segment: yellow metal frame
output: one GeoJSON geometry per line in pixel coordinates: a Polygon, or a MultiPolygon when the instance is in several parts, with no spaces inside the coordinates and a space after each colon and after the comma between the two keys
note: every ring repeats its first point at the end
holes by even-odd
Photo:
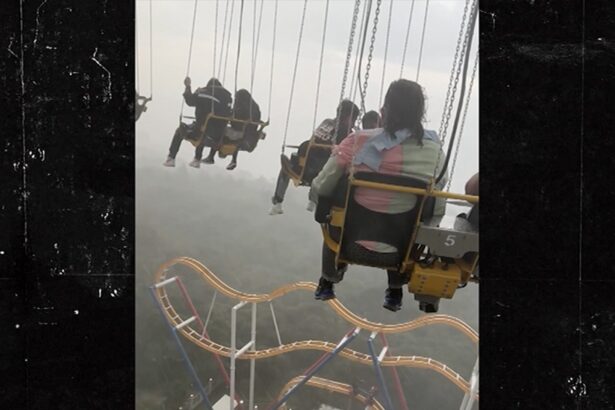
{"type": "Polygon", "coordinates": [[[413,253],[416,249],[415,242],[425,202],[428,197],[462,200],[475,204],[479,202],[479,196],[459,194],[435,190],[432,180],[426,189],[402,186],[391,184],[360,180],[350,176],[346,191],[344,208],[332,207],[330,214],[330,222],[326,224],[321,224],[324,242],[336,255],[336,264],[343,263],[353,264],[353,262],[340,258],[340,245],[343,239],[350,194],[352,187],[363,187],[401,193],[409,193],[418,195],[422,197],[410,241],[405,253],[401,266],[392,266],[388,267],[374,266],[379,268],[390,269],[398,269],[403,272],[411,272],[409,287],[410,291],[424,291],[434,296],[452,298],[458,284],[465,284],[471,280],[476,280],[472,275],[478,264],[478,253],[469,261],[460,258],[445,266],[440,262],[435,262],[435,267],[421,267],[415,262],[413,253]],[[328,224],[341,229],[339,242],[333,239],[327,229],[328,224]],[[426,277],[430,278],[428,283],[424,282],[426,277]],[[423,286],[420,285],[423,278],[423,286]]]}
{"type": "Polygon", "coordinates": [[[299,156],[299,165],[301,168],[301,172],[298,174],[292,171],[292,169],[282,169],[292,181],[295,186],[299,186],[303,184],[303,179],[306,167],[307,161],[309,157],[310,151],[314,148],[323,148],[331,150],[334,144],[323,144],[314,142],[313,136],[308,143],[308,147],[304,155],[299,156]]]}
{"type": "MultiPolygon", "coordinates": [[[[258,125],[257,133],[261,135],[264,128],[268,126],[270,122],[268,119],[266,122],[259,121],[243,120],[232,117],[221,116],[209,113],[204,123],[199,130],[199,138],[195,140],[188,139],[195,147],[199,146],[203,141],[205,137],[204,133],[210,119],[218,119],[235,122],[243,123],[242,138],[233,143],[221,144],[219,148],[222,157],[232,154],[238,149],[239,142],[242,141],[245,135],[245,130],[248,125],[258,125]]],[[[264,137],[259,138],[263,139],[264,137]]]]}

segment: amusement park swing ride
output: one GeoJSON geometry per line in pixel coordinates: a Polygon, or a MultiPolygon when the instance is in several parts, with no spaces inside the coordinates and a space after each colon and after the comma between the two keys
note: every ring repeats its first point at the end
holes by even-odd
{"type": "MultiPolygon", "coordinates": [[[[291,378],[268,408],[274,409],[283,408],[296,391],[305,385],[348,396],[368,408],[394,410],[393,403],[382,368],[390,368],[401,407],[408,408],[397,373],[398,367],[422,368],[440,374],[465,394],[459,409],[471,410],[478,400],[478,358],[468,381],[447,365],[431,358],[413,355],[392,355],[386,336],[436,324],[448,326],[462,333],[474,344],[478,344],[478,333],[460,319],[448,315],[436,314],[440,298],[453,298],[456,290],[472,282],[478,283],[478,228],[463,218],[431,217],[428,213],[430,198],[446,198],[448,203],[478,206],[478,196],[457,194],[440,190],[447,167],[451,162],[450,175],[454,171],[467,109],[477,67],[476,58],[468,86],[469,58],[478,10],[477,0],[466,0],[439,134],[443,144],[456,102],[457,107],[443,169],[429,181],[377,179],[351,170],[346,186],[344,206],[334,207],[317,222],[339,227],[343,231],[340,240],[333,240],[323,228],[324,242],[336,255],[337,261],[385,269],[392,268],[411,273],[408,289],[419,303],[419,308],[427,314],[407,322],[395,324],[381,324],[358,316],[336,299],[327,301],[329,308],[353,327],[336,343],[318,340],[303,340],[283,343],[272,302],[285,294],[304,291],[313,292],[317,285],[309,281],[291,283],[262,294],[245,293],[230,287],[203,264],[193,258],[179,257],[166,262],[159,267],[150,290],[155,303],[168,326],[198,391],[191,408],[202,406],[208,409],[220,408],[210,397],[184,346],[186,341],[213,354],[228,389],[227,404],[231,410],[238,408],[255,409],[255,362],[294,351],[313,350],[324,352],[318,360],[301,374],[291,378]],[[404,244],[394,256],[378,260],[367,258],[354,250],[352,244],[357,240],[349,227],[354,211],[351,193],[358,187],[417,195],[417,208],[407,226],[398,227],[406,232],[404,244]],[[335,357],[372,367],[378,383],[370,391],[315,375],[335,357]],[[217,293],[238,301],[230,311],[231,338],[228,346],[213,340],[208,335],[207,328],[217,293]],[[180,266],[189,270],[215,291],[205,321],[195,307],[188,290],[177,271],[180,266]],[[278,344],[264,348],[256,345],[256,318],[258,304],[269,306],[278,344]],[[236,383],[237,360],[248,360],[250,364],[248,400],[245,405],[236,383]],[[238,312],[244,307],[251,310],[250,339],[243,347],[237,344],[238,312]],[[349,347],[361,332],[369,332],[366,354],[349,347]],[[172,297],[168,290],[175,286],[180,297],[172,297]],[[177,309],[178,298],[184,303],[184,309],[177,309]],[[228,371],[223,358],[229,358],[228,371]],[[460,81],[460,94],[455,95],[460,81]]],[[[355,0],[340,101],[344,96],[360,9],[363,4],[361,44],[357,47],[350,96],[358,91],[361,101],[361,115],[365,112],[364,101],[382,0],[355,0]],[[363,87],[361,87],[361,66],[373,3],[375,10],[363,87]]],[[[289,106],[290,113],[307,4],[304,0],[289,106]]],[[[240,139],[228,142],[221,155],[226,155],[241,147],[240,139]]],[[[393,1],[391,0],[383,72],[386,66],[393,1]]],[[[273,50],[275,46],[278,0],[274,2],[273,50]]],[[[326,20],[329,4],[327,0],[320,63],[321,71],[326,29],[326,20]]],[[[291,176],[296,185],[306,185],[299,174],[291,176]]],[[[427,0],[421,45],[422,52],[429,0],[427,0]]],[[[193,17],[188,73],[194,32],[193,17]]],[[[244,1],[241,0],[239,40],[244,1]]],[[[256,123],[261,131],[270,121],[256,123]]],[[[282,155],[286,144],[286,131],[282,145],[282,155]]],[[[240,39],[236,58],[239,64],[240,39]]],[[[273,81],[273,54],[270,74],[273,81]]],[[[321,87],[319,74],[317,90],[321,87]]],[[[419,58],[417,81],[420,70],[419,58]]],[[[414,9],[413,0],[410,19],[414,9]]]]}

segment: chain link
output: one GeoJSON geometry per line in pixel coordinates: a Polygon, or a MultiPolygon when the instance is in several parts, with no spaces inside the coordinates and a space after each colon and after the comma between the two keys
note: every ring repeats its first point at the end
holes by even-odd
{"type": "Polygon", "coordinates": [[[376,36],[378,22],[381,3],[382,0],[377,0],[377,4],[372,31],[372,35],[370,41],[370,46],[369,50],[367,63],[366,67],[365,78],[363,86],[362,101],[361,112],[360,110],[359,117],[360,117],[364,114],[365,110],[364,100],[366,95],[370,70],[376,36]]]}
{"type": "Polygon", "coordinates": [[[390,32],[393,6],[393,0],[390,0],[389,13],[387,25],[387,30],[383,63],[382,75],[381,79],[379,96],[378,101],[378,108],[382,108],[382,96],[384,88],[384,83],[386,75],[387,57],[388,53],[390,32]]]}
{"type": "MultiPolygon", "coordinates": [[[[356,25],[360,8],[360,0],[356,0],[355,3],[353,13],[353,17],[351,25],[351,29],[347,51],[344,71],[341,90],[339,102],[341,102],[344,98],[345,89],[349,70],[350,62],[352,55],[352,50],[356,29],[356,25]]],[[[334,133],[336,139],[337,139],[338,131],[340,122],[339,113],[336,113],[336,121],[334,133]]]]}
{"type": "Polygon", "coordinates": [[[268,99],[268,120],[270,117],[271,111],[272,91],[274,72],[274,64],[275,50],[277,27],[278,4],[278,0],[275,1],[273,20],[272,46],[271,51],[270,76],[269,88],[268,99]]]}
{"type": "Polygon", "coordinates": [[[442,118],[438,134],[440,137],[442,144],[444,145],[448,126],[452,112],[454,96],[456,91],[461,65],[458,61],[461,61],[459,54],[461,49],[462,38],[464,38],[464,31],[467,15],[468,7],[471,0],[466,0],[465,4],[455,52],[454,59],[448,86],[442,118]]]}
{"type": "Polygon", "coordinates": [[[451,167],[450,175],[448,181],[446,189],[447,192],[450,191],[450,188],[454,173],[460,146],[461,139],[463,132],[469,105],[474,81],[476,76],[479,58],[479,53],[477,50],[474,64],[473,71],[471,76],[471,80],[468,89],[468,94],[466,98],[464,110],[459,130],[459,134],[451,167]]]}
{"type": "Polygon", "coordinates": [[[353,13],[353,18],[352,22],[349,42],[347,50],[346,61],[344,71],[341,91],[340,96],[340,103],[344,97],[346,84],[348,75],[354,40],[355,35],[356,27],[360,6],[360,0],[356,0],[353,13]]]}
{"type": "MultiPolygon", "coordinates": [[[[456,71],[454,84],[452,88],[452,92],[448,106],[448,112],[446,116],[445,126],[441,134],[441,143],[444,147],[448,125],[451,115],[458,83],[464,65],[464,61],[467,53],[469,53],[468,46],[469,40],[472,35],[474,25],[473,25],[478,9],[477,0],[473,0],[472,3],[467,27],[465,27],[465,34],[456,71]]],[[[438,172],[438,168],[442,152],[440,149],[436,163],[433,176],[435,180],[438,172]]],[[[467,6],[469,4],[469,0],[468,0],[464,9],[464,17],[462,21],[462,27],[466,16],[467,6]]],[[[440,171],[441,175],[437,180],[443,184],[444,171],[440,171]]],[[[448,155],[450,155],[452,148],[449,143],[449,151],[448,155]]],[[[445,161],[445,168],[447,162],[450,157],[447,157],[445,161]]]]}
{"type": "Polygon", "coordinates": [[[292,108],[292,104],[294,92],[296,76],[297,72],[299,59],[304,27],[307,5],[308,1],[306,0],[304,2],[299,33],[298,43],[297,48],[296,56],[291,85],[287,116],[285,125],[284,134],[282,146],[282,154],[284,154],[285,149],[288,130],[290,116],[292,108]]]}
{"type": "MultiPolygon", "coordinates": [[[[441,147],[445,146],[446,135],[454,103],[454,100],[463,64],[463,57],[467,51],[467,45],[469,37],[469,21],[466,28],[466,23],[467,13],[470,0],[466,0],[459,34],[455,53],[454,60],[446,96],[444,110],[438,134],[440,138],[441,147]]],[[[435,179],[437,174],[443,150],[440,148],[434,169],[433,178],[435,179]]],[[[472,0],[472,5],[471,18],[475,6],[476,0],[472,0]]]]}

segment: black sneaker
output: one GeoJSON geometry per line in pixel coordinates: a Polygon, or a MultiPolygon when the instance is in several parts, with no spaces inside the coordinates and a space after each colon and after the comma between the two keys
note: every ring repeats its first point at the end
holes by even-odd
{"type": "Polygon", "coordinates": [[[383,306],[386,309],[395,312],[400,310],[402,306],[403,289],[397,289],[387,288],[385,294],[385,298],[383,306]]]}
{"type": "Polygon", "coordinates": [[[314,296],[316,300],[320,300],[324,301],[336,298],[333,288],[333,283],[321,277],[319,281],[319,284],[315,292],[314,296]]]}

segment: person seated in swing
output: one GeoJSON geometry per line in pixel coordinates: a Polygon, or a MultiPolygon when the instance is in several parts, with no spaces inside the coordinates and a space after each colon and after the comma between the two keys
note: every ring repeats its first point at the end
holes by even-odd
{"type": "MultiPolygon", "coordinates": [[[[180,124],[174,135],[169,149],[169,153],[167,159],[162,165],[169,167],[175,167],[175,158],[183,139],[187,139],[195,141],[199,141],[202,135],[205,137],[210,137],[214,140],[219,141],[223,136],[228,121],[220,119],[207,119],[210,114],[228,117],[231,113],[231,107],[232,97],[230,92],[223,87],[219,80],[215,78],[211,78],[205,87],[199,88],[193,93],[191,89],[191,81],[190,77],[186,77],[184,81],[185,89],[183,96],[187,105],[195,108],[195,121],[190,125],[180,124]],[[207,120],[206,130],[201,135],[201,129],[207,120]]],[[[193,167],[199,168],[205,143],[203,138],[195,150],[195,158],[188,164],[193,167]]]]}
{"type": "MultiPolygon", "coordinates": [[[[254,100],[249,92],[245,89],[241,89],[236,92],[233,108],[233,118],[239,120],[243,120],[255,123],[261,121],[261,114],[259,106],[254,100]]],[[[239,144],[249,152],[256,146],[259,137],[257,124],[247,124],[243,122],[230,120],[230,126],[233,131],[238,137],[239,144]]],[[[235,169],[237,165],[237,159],[240,146],[238,145],[226,170],[231,170],[235,169]]],[[[203,162],[210,164],[214,163],[213,158],[218,149],[212,147],[210,154],[203,162]]]]}
{"type": "MultiPolygon", "coordinates": [[[[335,196],[339,180],[347,177],[351,167],[357,172],[372,172],[389,175],[397,175],[424,178],[427,182],[433,177],[435,169],[441,170],[445,160],[440,141],[435,131],[424,129],[421,123],[425,112],[425,100],[422,88],[417,82],[401,79],[391,83],[387,92],[382,110],[383,128],[379,128],[359,131],[350,135],[338,146],[334,148],[332,155],[318,175],[313,179],[310,194],[310,199],[317,202],[319,198],[330,198],[335,196]]],[[[400,214],[410,211],[416,205],[417,199],[415,195],[406,193],[393,193],[362,187],[356,189],[354,198],[358,204],[371,211],[389,214],[400,214]]],[[[345,264],[336,267],[334,252],[323,242],[321,275],[315,295],[316,300],[326,300],[335,298],[334,285],[342,280],[347,267],[345,264]]],[[[394,312],[402,308],[402,286],[409,281],[408,274],[388,269],[388,282],[383,307],[394,312]]],[[[387,244],[358,241],[359,245],[372,252],[385,252],[398,251],[387,244]]],[[[443,215],[445,203],[444,199],[436,198],[433,215],[443,215]]],[[[328,225],[328,231],[335,241],[340,239],[340,229],[328,225]]],[[[446,178],[442,178],[436,188],[440,189],[446,184],[446,178]]]]}
{"type": "Polygon", "coordinates": [[[380,114],[373,110],[364,114],[361,120],[362,125],[362,129],[366,130],[369,129],[382,128],[382,120],[380,114]]]}
{"type": "Polygon", "coordinates": [[[137,121],[140,117],[142,113],[147,111],[147,107],[146,104],[153,99],[149,97],[140,96],[138,92],[138,91],[135,91],[135,121],[137,121]]]}
{"type": "MultiPolygon", "coordinates": [[[[287,167],[297,174],[303,172],[299,163],[299,158],[305,155],[308,149],[309,142],[313,140],[317,144],[335,145],[341,143],[344,138],[352,132],[353,126],[359,114],[359,109],[351,100],[342,100],[337,108],[337,114],[335,118],[331,119],[325,119],[314,131],[311,139],[300,144],[297,152],[292,154],[289,161],[287,157],[283,156],[281,160],[286,161],[287,167]]],[[[332,152],[328,149],[320,147],[311,148],[303,175],[302,182],[310,184],[312,180],[320,171],[332,152]]],[[[269,215],[283,214],[282,204],[284,197],[289,185],[290,178],[283,168],[279,172],[274,194],[272,198],[272,206],[269,215]]],[[[314,210],[311,201],[308,206],[308,210],[314,210]]]]}

